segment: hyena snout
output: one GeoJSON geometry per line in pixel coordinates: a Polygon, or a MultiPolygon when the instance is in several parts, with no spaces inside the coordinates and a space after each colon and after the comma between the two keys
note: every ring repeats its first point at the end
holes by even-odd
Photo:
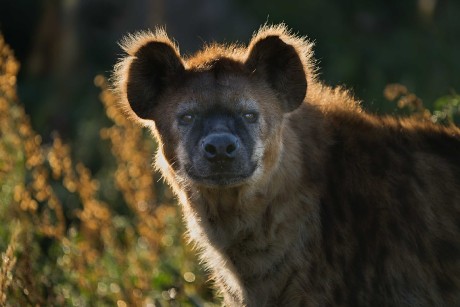
{"type": "Polygon", "coordinates": [[[211,162],[215,162],[226,161],[232,160],[237,157],[240,147],[239,141],[237,137],[230,133],[212,133],[203,138],[201,142],[201,151],[204,157],[211,162]]]}

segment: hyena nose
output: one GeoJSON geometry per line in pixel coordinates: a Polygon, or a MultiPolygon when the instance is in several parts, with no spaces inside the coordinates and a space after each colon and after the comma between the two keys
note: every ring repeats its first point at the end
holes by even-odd
{"type": "Polygon", "coordinates": [[[235,158],[239,148],[239,142],[237,137],[229,133],[214,133],[207,136],[202,140],[201,147],[204,154],[205,158],[211,161],[216,161],[227,160],[235,158]]]}

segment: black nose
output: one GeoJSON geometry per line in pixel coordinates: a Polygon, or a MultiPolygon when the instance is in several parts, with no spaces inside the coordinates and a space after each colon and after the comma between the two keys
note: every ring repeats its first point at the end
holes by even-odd
{"type": "Polygon", "coordinates": [[[235,158],[239,147],[239,142],[237,137],[229,133],[214,133],[207,136],[202,140],[201,147],[205,157],[210,161],[214,161],[227,160],[235,158]]]}

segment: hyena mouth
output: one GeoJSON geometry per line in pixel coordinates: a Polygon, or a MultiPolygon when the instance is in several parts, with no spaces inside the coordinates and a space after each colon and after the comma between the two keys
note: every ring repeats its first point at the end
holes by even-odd
{"type": "Polygon", "coordinates": [[[216,187],[228,187],[240,185],[245,184],[255,171],[257,164],[244,170],[237,170],[221,169],[219,170],[215,169],[211,169],[207,171],[201,172],[196,171],[194,168],[188,168],[187,174],[190,179],[196,184],[200,185],[216,187]]]}
{"type": "Polygon", "coordinates": [[[218,174],[220,175],[216,175],[204,177],[192,177],[195,183],[202,185],[220,187],[225,187],[236,186],[244,183],[250,176],[245,176],[230,174],[218,174]]]}

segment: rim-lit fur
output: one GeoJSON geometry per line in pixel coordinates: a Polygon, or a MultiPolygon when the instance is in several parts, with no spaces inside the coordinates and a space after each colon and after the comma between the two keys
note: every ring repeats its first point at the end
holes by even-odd
{"type": "MultiPolygon", "coordinates": [[[[460,132],[458,128],[437,126],[432,123],[373,116],[362,111],[357,101],[345,89],[328,87],[317,80],[312,55],[312,44],[288,31],[284,25],[262,27],[253,37],[248,46],[211,44],[193,56],[181,58],[177,45],[168,38],[164,30],[138,33],[125,39],[121,44],[127,55],[115,66],[114,87],[120,97],[120,104],[132,118],[150,126],[159,144],[156,165],[175,192],[181,204],[190,239],[199,248],[200,254],[227,306],[460,306],[460,132]],[[175,118],[175,106],[194,93],[193,86],[174,86],[175,78],[168,75],[160,80],[169,80],[158,96],[154,90],[145,93],[158,98],[147,100],[153,107],[135,105],[140,111],[133,111],[128,95],[129,78],[133,62],[137,60],[139,50],[151,42],[158,42],[170,47],[170,51],[159,55],[155,65],[163,65],[162,57],[180,71],[192,76],[215,69],[216,60],[230,59],[220,78],[256,100],[265,122],[257,139],[260,161],[258,168],[248,180],[231,187],[211,187],[195,183],[179,168],[186,155],[175,118]],[[304,102],[292,112],[280,102],[288,93],[277,94],[277,89],[262,80],[249,82],[252,72],[244,72],[257,45],[271,37],[278,37],[285,45],[293,47],[300,61],[307,85],[304,102]]],[[[258,65],[255,73],[274,70],[258,65]]],[[[291,82],[288,75],[282,82],[291,82]]]]}

